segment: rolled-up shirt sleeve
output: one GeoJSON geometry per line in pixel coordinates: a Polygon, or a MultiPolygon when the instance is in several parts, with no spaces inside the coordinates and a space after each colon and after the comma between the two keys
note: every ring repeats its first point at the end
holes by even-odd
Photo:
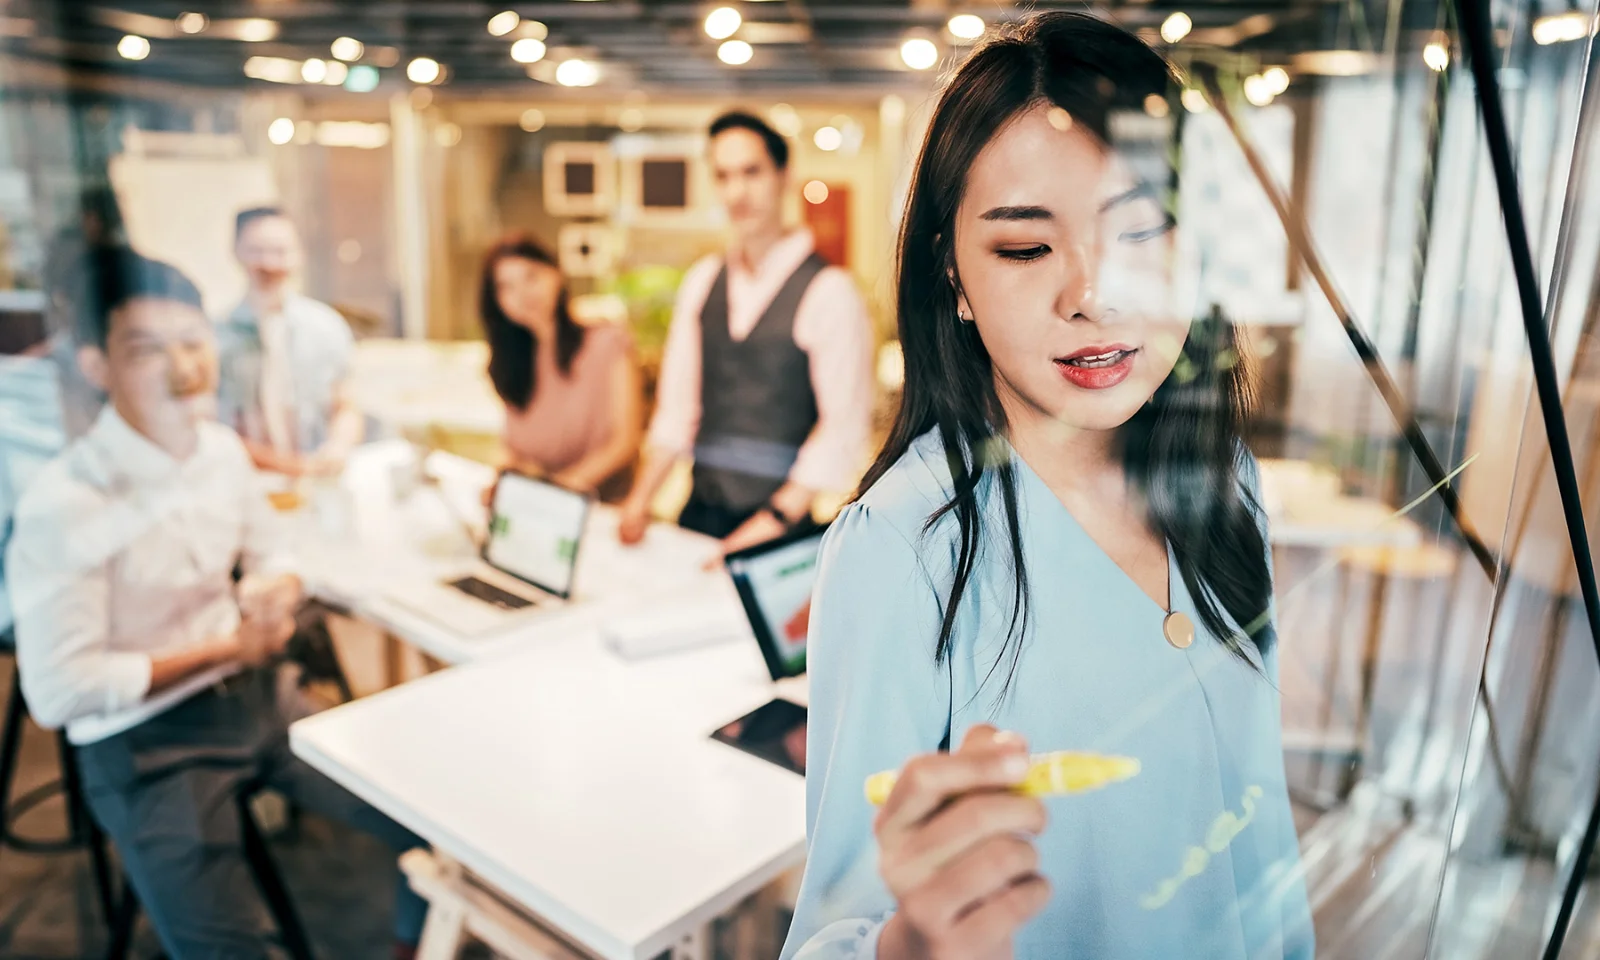
{"type": "Polygon", "coordinates": [[[110,578],[107,560],[98,561],[76,554],[67,535],[67,518],[75,513],[70,504],[60,504],[61,509],[30,509],[29,497],[24,499],[6,556],[6,571],[15,611],[17,658],[24,698],[37,724],[52,730],[84,717],[115,713],[137,706],[150,692],[152,661],[147,653],[111,650],[108,641],[110,617],[110,578]]]}
{"type": "Polygon", "coordinates": [[[846,507],[829,530],[822,552],[809,629],[808,664],[811,686],[807,742],[807,863],[783,956],[784,960],[873,960],[879,936],[897,904],[878,873],[878,852],[872,824],[876,812],[864,796],[864,780],[873,773],[901,767],[915,755],[935,751],[951,718],[947,669],[933,661],[941,608],[938,593],[913,547],[898,527],[860,502],[846,507]]]}
{"type": "Polygon", "coordinates": [[[860,477],[870,439],[874,395],[873,378],[874,334],[870,315],[848,272],[831,267],[819,273],[799,304],[794,327],[796,344],[808,353],[811,382],[817,405],[818,421],[797,455],[788,477],[792,483],[812,490],[840,492],[852,489],[860,477]]]}
{"type": "Polygon", "coordinates": [[[660,452],[678,456],[690,456],[695,443],[701,416],[701,347],[700,314],[721,266],[721,258],[709,256],[695,263],[685,274],[676,296],[673,314],[665,343],[656,395],[656,406],[647,436],[647,446],[660,452]]]}

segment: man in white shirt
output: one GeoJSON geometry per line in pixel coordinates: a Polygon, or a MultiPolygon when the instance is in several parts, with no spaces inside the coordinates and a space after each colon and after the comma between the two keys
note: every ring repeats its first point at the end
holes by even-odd
{"type": "MultiPolygon", "coordinates": [[[[304,805],[377,835],[400,851],[422,841],[291,756],[273,665],[292,633],[301,589],[246,451],[231,430],[211,422],[217,369],[213,333],[194,285],[176,270],[120,248],[95,251],[88,265],[97,326],[80,355],[88,378],[109,394],[109,402],[87,434],[42,469],[21,499],[7,559],[23,693],[34,718],[46,728],[67,728],[93,817],[114,840],[129,878],[170,957],[266,957],[253,885],[241,847],[236,799],[259,785],[273,785],[304,805]],[[237,561],[247,574],[235,588],[232,575],[237,561]]],[[[421,931],[422,904],[402,882],[396,940],[414,945],[421,931]]]]}
{"type": "Polygon", "coordinates": [[[304,258],[294,223],[277,207],[258,207],[239,212],[236,219],[236,254],[250,281],[246,297],[218,326],[221,367],[218,420],[238,431],[258,468],[292,476],[336,474],[364,434],[364,418],[345,393],[354,340],[347,323],[332,307],[294,292],[291,284],[304,258]]]}

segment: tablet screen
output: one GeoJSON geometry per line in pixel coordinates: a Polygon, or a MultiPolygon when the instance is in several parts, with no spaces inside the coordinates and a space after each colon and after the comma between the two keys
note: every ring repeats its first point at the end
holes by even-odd
{"type": "Polygon", "coordinates": [[[493,566],[560,597],[570,596],[580,539],[586,522],[588,499],[581,494],[538,480],[507,472],[501,478],[496,489],[489,525],[489,538],[484,551],[484,559],[493,566]]]}
{"type": "Polygon", "coordinates": [[[774,677],[796,676],[804,672],[806,665],[806,645],[812,589],[815,580],[822,536],[820,531],[767,548],[757,548],[729,558],[728,569],[738,587],[753,629],[762,645],[774,677]]]}
{"type": "Polygon", "coordinates": [[[737,748],[801,775],[805,774],[807,709],[788,700],[775,699],[713,733],[712,738],[737,748]]]}

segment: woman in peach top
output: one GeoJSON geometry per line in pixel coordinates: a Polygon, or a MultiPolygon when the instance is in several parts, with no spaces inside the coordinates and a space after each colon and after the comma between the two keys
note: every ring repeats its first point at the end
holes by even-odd
{"type": "Polygon", "coordinates": [[[507,409],[505,439],[510,467],[578,490],[625,491],[642,433],[642,384],[630,334],[616,325],[584,327],[572,319],[562,276],[551,253],[529,236],[512,236],[498,243],[486,257],[480,293],[480,311],[490,352],[488,375],[507,409]]]}

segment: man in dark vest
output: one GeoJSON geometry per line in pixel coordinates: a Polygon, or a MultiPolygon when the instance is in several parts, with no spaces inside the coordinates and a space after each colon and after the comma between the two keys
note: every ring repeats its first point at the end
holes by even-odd
{"type": "Polygon", "coordinates": [[[726,210],[733,237],[727,253],[700,259],[684,276],[666,343],[654,415],[639,476],[622,510],[621,540],[636,543],[647,526],[650,502],[678,459],[693,456],[693,490],[678,522],[683,526],[721,539],[729,552],[777,537],[808,520],[817,493],[849,491],[859,476],[871,430],[873,333],[867,310],[848,273],[817,256],[809,230],[786,228],[782,211],[789,190],[787,142],[760,118],[736,111],[719,117],[709,128],[709,159],[718,196],[726,210]]]}

